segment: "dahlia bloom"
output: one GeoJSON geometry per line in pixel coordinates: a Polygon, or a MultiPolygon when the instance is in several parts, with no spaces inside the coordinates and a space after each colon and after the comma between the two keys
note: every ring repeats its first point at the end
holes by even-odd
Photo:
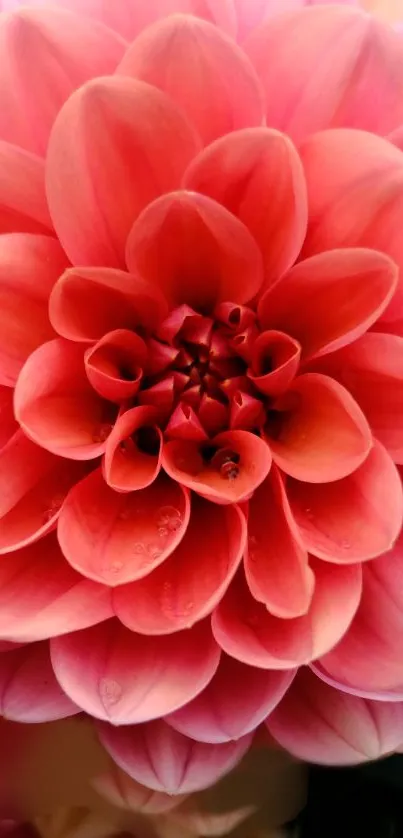
{"type": "Polygon", "coordinates": [[[87,713],[111,758],[134,782],[159,794],[186,794],[208,786],[231,770],[248,751],[262,722],[276,741],[297,757],[327,763],[354,763],[392,752],[403,742],[403,594],[402,489],[398,466],[403,463],[403,294],[399,271],[402,262],[403,154],[394,142],[403,122],[403,53],[400,34],[357,9],[327,4],[258,16],[261,23],[245,36],[245,4],[224,0],[157,0],[107,4],[62,2],[0,15],[0,554],[0,691],[2,716],[14,722],[39,723],[87,713]]]}

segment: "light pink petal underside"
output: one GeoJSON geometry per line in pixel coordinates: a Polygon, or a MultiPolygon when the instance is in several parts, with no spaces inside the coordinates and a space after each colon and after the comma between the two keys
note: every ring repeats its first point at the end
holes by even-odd
{"type": "Polygon", "coordinates": [[[79,710],[63,692],[54,675],[50,660],[48,643],[44,642],[0,654],[0,695],[1,713],[7,719],[18,722],[29,723],[49,722],[77,714],[79,710]]]}

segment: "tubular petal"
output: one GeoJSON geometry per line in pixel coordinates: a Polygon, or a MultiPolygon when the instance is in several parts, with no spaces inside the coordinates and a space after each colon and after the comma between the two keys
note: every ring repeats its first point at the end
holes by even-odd
{"type": "Polygon", "coordinates": [[[284,699],[267,720],[267,726],[271,734],[277,741],[297,758],[311,762],[329,765],[352,765],[380,758],[394,751],[403,739],[403,703],[391,703],[371,701],[341,693],[321,681],[307,669],[300,671],[284,699]]]}
{"type": "Polygon", "coordinates": [[[207,451],[214,449],[216,453],[211,460],[203,458],[203,444],[178,440],[174,440],[164,445],[162,460],[163,468],[172,478],[212,502],[221,504],[234,503],[247,499],[250,495],[265,478],[270,470],[272,460],[269,448],[263,440],[249,432],[241,430],[221,433],[211,441],[207,451]]]}
{"type": "Polygon", "coordinates": [[[308,612],[314,592],[315,580],[308,563],[308,557],[291,516],[285,491],[279,472],[273,467],[269,476],[255,492],[249,503],[248,522],[248,544],[245,556],[245,573],[249,589],[256,600],[263,603],[271,614],[286,619],[298,617],[308,612]]]}
{"type": "Polygon", "coordinates": [[[0,233],[19,232],[45,234],[51,232],[52,226],[47,205],[45,191],[45,172],[43,160],[35,155],[4,141],[0,141],[0,233]]]}
{"type": "Polygon", "coordinates": [[[361,248],[346,248],[316,255],[299,263],[279,282],[265,294],[259,304],[259,319],[264,329],[280,329],[298,340],[302,348],[302,358],[306,359],[328,353],[354,341],[370,328],[381,315],[392,298],[398,283],[398,269],[394,262],[383,253],[361,248]]]}
{"type": "Polygon", "coordinates": [[[50,660],[48,643],[44,642],[5,653],[0,656],[0,703],[2,716],[11,721],[27,723],[38,723],[49,722],[71,716],[80,712],[78,707],[64,694],[55,677],[50,660]]]}
{"type": "Polygon", "coordinates": [[[157,412],[154,408],[147,406],[140,406],[128,410],[119,417],[107,441],[103,466],[103,473],[107,484],[117,492],[130,492],[142,489],[153,483],[157,476],[161,466],[162,434],[155,424],[157,412]],[[144,444],[151,447],[141,447],[142,435],[144,444]]]}
{"type": "Polygon", "coordinates": [[[47,313],[47,302],[48,296],[55,282],[68,263],[59,243],[49,236],[36,235],[25,233],[15,233],[0,235],[0,383],[13,387],[24,363],[33,350],[54,335],[47,313]]]}
{"type": "Polygon", "coordinates": [[[183,172],[200,146],[197,136],[182,114],[165,94],[145,83],[122,77],[108,77],[94,80],[81,87],[68,101],[58,115],[49,144],[46,181],[48,199],[52,220],[61,242],[73,264],[124,268],[124,251],[127,236],[134,220],[148,203],[163,193],[179,187],[183,172]]]}
{"type": "Polygon", "coordinates": [[[193,698],[209,683],[218,665],[220,652],[212,637],[208,624],[202,623],[187,631],[164,637],[155,638],[137,635],[129,631],[115,619],[103,624],[52,640],[51,645],[52,664],[57,678],[66,693],[84,710],[96,718],[109,721],[116,725],[136,724],[162,716],[178,708],[193,698]]]}
{"type": "Polygon", "coordinates": [[[50,297],[49,306],[49,316],[54,328],[61,336],[76,342],[91,342],[101,339],[105,334],[120,328],[135,330],[139,326],[149,330],[154,329],[167,313],[167,305],[158,289],[145,282],[137,275],[132,275],[120,270],[99,267],[72,269],[67,270],[56,283],[50,297]]]}
{"type": "Polygon", "coordinates": [[[260,127],[238,131],[218,140],[201,152],[190,165],[184,176],[184,187],[206,194],[220,203],[241,220],[249,229],[259,246],[263,256],[266,284],[271,284],[292,266],[300,251],[307,230],[307,199],[304,173],[297,151],[288,137],[270,128],[260,127]]]}
{"type": "Polygon", "coordinates": [[[215,26],[192,16],[176,15],[161,21],[146,30],[127,50],[117,72],[149,83],[167,93],[194,126],[205,144],[235,130],[262,124],[264,117],[263,95],[255,71],[242,50],[215,26]]]}
{"type": "Polygon", "coordinates": [[[216,673],[208,686],[193,701],[165,718],[169,725],[185,735],[200,742],[220,743],[238,739],[244,735],[255,730],[258,726],[278,704],[289,687],[295,675],[294,671],[285,672],[266,671],[250,667],[223,655],[216,673]]]}
{"type": "Polygon", "coordinates": [[[276,396],[287,390],[298,370],[301,354],[301,347],[297,341],[282,332],[270,330],[261,333],[255,341],[252,351],[251,367],[248,371],[248,376],[260,392],[269,396],[276,396]]]}
{"type": "Polygon", "coordinates": [[[403,517],[403,497],[400,477],[390,457],[381,445],[376,441],[365,462],[352,474],[339,481],[324,485],[299,483],[290,479],[287,483],[287,494],[290,502],[292,513],[299,528],[303,543],[309,552],[330,562],[349,563],[373,558],[389,551],[393,546],[401,529],[403,517]]]}
{"type": "Polygon", "coordinates": [[[347,390],[330,377],[313,373],[308,373],[296,378],[288,392],[276,402],[268,415],[269,421],[265,428],[266,439],[271,448],[274,461],[288,475],[309,483],[327,483],[349,475],[364,462],[372,446],[372,436],[364,415],[347,390]]]}
{"type": "Polygon", "coordinates": [[[118,329],[105,335],[97,344],[86,351],[84,361],[87,375],[91,384],[98,394],[102,397],[114,402],[119,403],[134,397],[139,389],[143,371],[147,356],[147,350],[145,342],[136,334],[128,330],[118,329]]]}
{"type": "Polygon", "coordinates": [[[44,344],[31,354],[20,373],[15,390],[14,408],[16,417],[25,433],[34,441],[48,451],[70,459],[87,460],[97,457],[105,450],[106,440],[113,426],[117,408],[99,397],[91,387],[85,374],[82,348],[62,339],[58,339],[44,344]]]}
{"type": "MultiPolygon", "coordinates": [[[[130,630],[149,635],[154,634],[169,634],[189,627],[210,613],[221,599],[242,559],[246,541],[246,522],[242,511],[236,506],[221,507],[203,500],[195,495],[192,500],[192,508],[189,524],[182,540],[170,557],[143,579],[115,590],[113,596],[113,603],[116,615],[130,630]]],[[[167,506],[165,516],[161,516],[161,529],[167,530],[178,525],[174,508],[167,506]]]]}
{"type": "Polygon", "coordinates": [[[145,815],[154,815],[168,812],[177,806],[185,799],[186,795],[171,795],[161,792],[152,790],[135,781],[125,772],[112,762],[110,770],[104,774],[96,777],[92,780],[91,784],[99,794],[111,804],[130,811],[139,812],[145,815]]]}
{"type": "Polygon", "coordinates": [[[127,242],[126,257],[129,269],[140,273],[143,278],[161,290],[171,306],[180,306],[185,303],[198,311],[210,313],[217,304],[230,298],[234,303],[246,303],[258,292],[263,279],[262,263],[258,247],[245,226],[222,206],[211,199],[193,192],[180,191],[163,196],[148,206],[133,225],[127,242]]]}
{"type": "Polygon", "coordinates": [[[11,15],[2,15],[0,23],[0,58],[2,69],[0,84],[0,134],[1,138],[41,155],[45,154],[52,125],[62,105],[74,90],[89,79],[101,75],[113,73],[123,54],[125,44],[115,33],[96,23],[88,21],[84,16],[71,14],[64,9],[22,9],[11,15]]]}
{"type": "Polygon", "coordinates": [[[315,131],[332,126],[351,126],[384,135],[403,122],[403,60],[400,37],[392,28],[360,10],[333,6],[307,8],[271,17],[252,33],[244,47],[257,71],[265,92],[267,123],[286,132],[297,142],[315,131]]]}
{"type": "Polygon", "coordinates": [[[161,719],[148,724],[132,727],[129,731],[102,724],[98,728],[101,741],[116,763],[134,779],[152,789],[174,795],[198,791],[213,784],[232,769],[238,763],[249,747],[251,740],[249,735],[236,741],[215,745],[196,742],[175,731],[161,719]]]}
{"type": "Polygon", "coordinates": [[[335,645],[346,632],[357,610],[362,590],[361,566],[357,565],[335,567],[311,558],[311,566],[315,576],[315,591],[308,614],[292,619],[280,619],[270,614],[263,604],[257,602],[252,596],[240,573],[236,577],[213,615],[212,622],[214,636],[221,647],[227,654],[246,664],[264,669],[288,669],[308,663],[324,654],[335,645]]]}
{"type": "Polygon", "coordinates": [[[83,578],[70,567],[62,555],[54,535],[50,535],[44,540],[2,558],[0,565],[0,637],[15,642],[30,642],[79,630],[103,621],[112,616],[112,610],[109,590],[105,587],[83,578]]]}
{"type": "Polygon", "coordinates": [[[63,552],[70,564],[86,577],[113,587],[144,577],[164,561],[175,549],[185,534],[190,514],[190,500],[188,491],[162,473],[148,488],[126,494],[116,492],[104,483],[101,471],[97,470],[75,486],[68,495],[60,514],[58,529],[58,537],[63,552]],[[172,511],[173,524],[168,530],[160,523],[165,517],[167,508],[172,511]]]}

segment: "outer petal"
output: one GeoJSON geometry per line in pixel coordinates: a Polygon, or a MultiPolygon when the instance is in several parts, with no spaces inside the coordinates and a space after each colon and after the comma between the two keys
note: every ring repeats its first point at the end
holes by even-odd
{"type": "Polygon", "coordinates": [[[396,463],[403,463],[403,446],[402,433],[403,411],[403,338],[392,335],[376,333],[368,333],[356,342],[320,360],[315,364],[315,368],[337,378],[349,391],[365,413],[374,434],[384,444],[396,463]]]}
{"type": "Polygon", "coordinates": [[[246,736],[237,741],[214,745],[196,742],[175,731],[161,719],[138,727],[132,727],[130,731],[114,728],[110,725],[99,725],[99,732],[102,743],[111,755],[116,763],[134,779],[155,790],[175,794],[194,792],[212,785],[231,770],[240,760],[250,745],[251,737],[246,736]]]}
{"type": "Polygon", "coordinates": [[[183,537],[189,521],[190,505],[189,493],[162,473],[148,488],[127,494],[119,493],[108,487],[102,477],[101,471],[97,470],[78,484],[69,494],[61,510],[58,528],[58,536],[62,550],[70,564],[87,577],[114,587],[146,576],[172,553],[183,537]],[[166,514],[170,514],[171,526],[165,527],[166,514]]]}
{"type": "Polygon", "coordinates": [[[242,736],[255,730],[258,726],[280,701],[294,678],[295,671],[274,672],[249,667],[223,655],[217,671],[212,680],[202,693],[191,702],[166,718],[167,722],[178,731],[200,742],[219,743],[238,739],[242,736]]]}
{"type": "MultiPolygon", "coordinates": [[[[269,17],[287,11],[293,11],[302,8],[307,5],[312,5],[333,3],[333,0],[234,0],[238,21],[238,39],[243,41],[248,33],[269,17]]],[[[338,0],[338,4],[353,5],[351,6],[359,5],[359,0],[338,0]]]]}
{"type": "Polygon", "coordinates": [[[51,640],[52,663],[58,680],[66,693],[84,710],[97,718],[110,721],[117,725],[135,724],[163,716],[191,700],[209,683],[218,665],[220,655],[219,650],[211,635],[208,624],[202,623],[185,632],[165,637],[153,638],[134,634],[120,624],[116,619],[86,630],[51,640]]]}
{"type": "Polygon", "coordinates": [[[262,82],[266,96],[268,124],[284,131],[298,141],[317,130],[332,126],[353,126],[384,135],[403,122],[403,60],[399,35],[388,26],[359,10],[330,6],[325,8],[317,7],[278,15],[268,20],[252,34],[245,46],[262,82]]]}
{"type": "Polygon", "coordinates": [[[37,156],[7,142],[0,141],[0,233],[19,232],[45,234],[53,230],[46,201],[44,179],[44,162],[37,156]]]}
{"type": "Polygon", "coordinates": [[[192,16],[177,15],[163,20],[146,30],[127,50],[118,69],[118,73],[143,80],[164,91],[181,108],[206,144],[225,134],[249,126],[262,125],[264,117],[263,93],[254,70],[243,51],[213,25],[192,16]]]}
{"type": "Polygon", "coordinates": [[[325,483],[337,480],[351,473],[363,463],[372,446],[371,432],[364,416],[357,404],[345,388],[329,377],[312,373],[307,373],[295,379],[288,392],[274,403],[273,408],[269,413],[265,433],[276,463],[285,473],[297,479],[311,483],[325,483]]]}
{"type": "Polygon", "coordinates": [[[121,58],[124,50],[124,43],[115,33],[95,23],[91,23],[80,15],[73,15],[61,9],[24,9],[12,15],[2,15],[0,23],[0,58],[2,69],[0,84],[0,137],[41,155],[46,152],[50,130],[60,108],[73,91],[88,79],[113,72],[121,58]]]}
{"type": "Polygon", "coordinates": [[[370,559],[385,553],[392,548],[400,532],[403,518],[403,495],[400,477],[389,455],[379,443],[375,443],[365,462],[352,474],[341,480],[325,485],[301,483],[291,480],[287,484],[287,492],[293,516],[299,528],[303,543],[309,552],[330,562],[347,563],[370,559]]]}
{"type": "Polygon", "coordinates": [[[259,305],[259,319],[264,329],[278,329],[296,338],[301,345],[303,359],[328,353],[355,340],[367,331],[381,315],[392,298],[398,283],[398,267],[385,254],[361,248],[346,248],[316,255],[299,263],[279,282],[265,294],[259,305]]]}
{"type": "Polygon", "coordinates": [[[0,698],[1,714],[8,720],[27,723],[49,722],[77,714],[79,710],[63,692],[54,675],[50,659],[48,644],[44,642],[5,653],[0,656],[0,698]]]}
{"type": "Polygon", "coordinates": [[[61,336],[76,342],[90,342],[98,340],[111,331],[124,328],[134,330],[139,327],[149,330],[154,330],[167,314],[167,304],[159,290],[144,281],[141,277],[118,270],[105,268],[79,268],[67,270],[56,283],[50,297],[49,306],[49,315],[54,328],[61,336]]]}
{"type": "Polygon", "coordinates": [[[198,138],[184,117],[167,96],[145,83],[122,77],[113,77],[96,80],[85,85],[70,98],[59,114],[52,133],[47,159],[47,192],[51,216],[58,235],[73,264],[124,267],[124,248],[131,225],[145,205],[162,193],[178,187],[186,167],[198,149],[198,138]]]}
{"type": "Polygon", "coordinates": [[[294,618],[307,613],[314,593],[315,578],[308,564],[308,556],[293,522],[283,484],[278,471],[273,467],[271,473],[253,495],[249,504],[248,519],[248,547],[245,557],[245,570],[248,587],[256,600],[265,604],[269,612],[281,618],[294,618]]]}
{"type": "MultiPolygon", "coordinates": [[[[113,595],[115,612],[121,621],[132,630],[146,634],[167,634],[189,627],[212,611],[224,594],[242,558],[246,541],[246,522],[242,511],[236,506],[221,507],[194,496],[189,524],[183,538],[172,555],[150,574],[135,583],[116,589],[113,595]]],[[[175,510],[167,506],[163,530],[176,526],[175,510]]]]}
{"type": "Polygon", "coordinates": [[[300,671],[284,699],[267,720],[269,731],[279,743],[299,759],[329,765],[352,765],[382,757],[394,751],[403,737],[403,704],[369,701],[339,692],[316,678],[308,669],[300,671]]]}
{"type": "Polygon", "coordinates": [[[184,183],[186,187],[208,195],[223,205],[246,225],[257,242],[263,255],[266,284],[271,283],[291,267],[299,253],[306,233],[307,223],[307,200],[304,173],[297,151],[288,137],[270,128],[260,127],[235,132],[218,140],[200,153],[192,163],[185,174],[184,183]]]}
{"type": "Polygon", "coordinates": [[[98,397],[85,376],[83,349],[65,340],[59,339],[41,345],[29,358],[21,372],[16,385],[14,405],[15,415],[26,434],[38,444],[47,450],[65,457],[80,460],[90,460],[102,454],[118,408],[98,397]]]}
{"type": "Polygon", "coordinates": [[[258,246],[244,225],[215,201],[193,192],[179,191],[162,197],[148,206],[133,225],[127,243],[126,258],[129,269],[139,273],[144,279],[161,290],[170,304],[176,306],[186,303],[198,312],[210,313],[216,305],[229,299],[235,303],[246,303],[256,295],[263,280],[263,268],[258,246]]]}
{"type": "Polygon", "coordinates": [[[112,616],[112,610],[109,590],[105,587],[83,578],[70,567],[63,557],[55,537],[51,535],[35,544],[2,558],[0,565],[0,637],[15,642],[30,642],[79,630],[103,621],[112,616]]]}
{"type": "Polygon", "coordinates": [[[49,294],[58,277],[68,264],[67,260],[58,242],[48,236],[21,234],[0,235],[0,383],[13,387],[24,362],[35,348],[54,335],[47,313],[47,303],[49,294]]]}
{"type": "Polygon", "coordinates": [[[280,619],[270,614],[264,605],[253,599],[241,575],[237,576],[213,615],[213,631],[217,641],[225,652],[236,659],[249,665],[264,669],[288,669],[308,663],[324,654],[335,645],[346,632],[357,610],[362,590],[361,567],[357,565],[335,567],[311,558],[311,564],[315,574],[315,592],[308,614],[294,619],[280,619]]]}

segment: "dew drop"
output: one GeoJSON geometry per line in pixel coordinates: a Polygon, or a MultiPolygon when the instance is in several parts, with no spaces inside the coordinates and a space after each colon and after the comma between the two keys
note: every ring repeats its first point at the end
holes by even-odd
{"type": "Polygon", "coordinates": [[[304,510],[306,516],[309,520],[313,520],[314,518],[314,514],[311,508],[310,507],[306,507],[304,510]]]}
{"type": "Polygon", "coordinates": [[[167,581],[162,584],[161,601],[161,608],[163,612],[166,616],[171,617],[175,611],[174,602],[174,595],[173,586],[171,582],[167,581]]]}
{"type": "Polygon", "coordinates": [[[163,551],[160,547],[155,544],[148,544],[145,549],[146,549],[146,553],[153,559],[157,559],[162,555],[163,551]]]}
{"type": "Polygon", "coordinates": [[[346,540],[342,540],[341,544],[342,548],[347,550],[351,549],[351,544],[350,542],[346,540]]]}
{"type": "Polygon", "coordinates": [[[123,562],[119,561],[115,561],[110,565],[109,569],[111,573],[116,574],[120,572],[122,570],[123,566],[123,562]]]}
{"type": "Polygon", "coordinates": [[[165,538],[168,537],[169,533],[169,530],[165,527],[158,527],[158,534],[161,538],[165,538]]]}
{"type": "Polygon", "coordinates": [[[141,542],[135,542],[133,546],[133,553],[136,555],[143,555],[146,553],[146,549],[143,543],[141,542]]]}
{"type": "Polygon", "coordinates": [[[106,710],[120,701],[123,691],[121,685],[116,680],[104,677],[99,680],[99,694],[102,702],[106,710]]]}
{"type": "Polygon", "coordinates": [[[168,534],[177,532],[180,528],[182,524],[182,512],[173,506],[164,506],[159,509],[156,516],[156,522],[158,531],[162,530],[166,530],[168,534]]]}
{"type": "Polygon", "coordinates": [[[108,423],[103,423],[94,430],[92,437],[94,443],[102,443],[106,441],[111,432],[113,428],[112,424],[108,423]]]}

